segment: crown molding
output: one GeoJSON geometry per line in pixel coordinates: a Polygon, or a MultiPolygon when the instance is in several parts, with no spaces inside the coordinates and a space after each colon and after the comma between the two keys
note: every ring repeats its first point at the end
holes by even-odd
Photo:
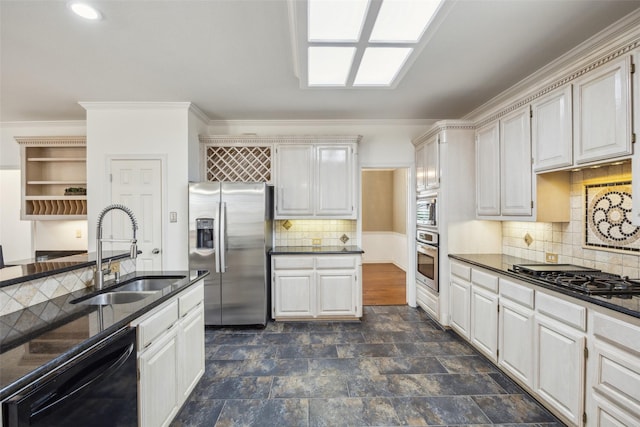
{"type": "Polygon", "coordinates": [[[287,143],[358,143],[362,140],[362,135],[271,135],[267,136],[251,135],[200,135],[199,139],[201,143],[230,144],[264,144],[287,143]]]}
{"type": "Polygon", "coordinates": [[[474,122],[465,120],[443,120],[435,123],[428,131],[412,140],[412,144],[416,146],[421,144],[432,137],[443,131],[460,130],[466,130],[475,131],[476,127],[474,122]]]}
{"type": "Polygon", "coordinates": [[[62,145],[69,146],[67,145],[86,146],[86,136],[15,136],[14,138],[19,145],[42,146],[53,146],[62,145]]]}
{"type": "Polygon", "coordinates": [[[211,120],[206,113],[199,108],[196,104],[190,103],[189,110],[191,112],[199,119],[205,124],[208,124],[211,120]]]}
{"type": "Polygon", "coordinates": [[[193,105],[191,102],[109,102],[85,102],[81,101],[77,103],[87,110],[143,110],[147,109],[166,110],[174,109],[185,110],[191,109],[193,105]]]}
{"type": "Polygon", "coordinates": [[[321,119],[295,120],[280,120],[276,119],[270,120],[221,120],[217,119],[208,121],[210,126],[304,126],[431,126],[438,120],[430,119],[329,119],[325,120],[321,119]]]}
{"type": "Polygon", "coordinates": [[[18,128],[27,127],[48,127],[46,128],[55,127],[64,127],[77,126],[86,127],[86,120],[64,120],[62,121],[14,121],[0,122],[0,129],[18,128]]]}
{"type": "Polygon", "coordinates": [[[518,108],[544,95],[557,88],[569,83],[579,77],[630,52],[640,45],[640,9],[623,18],[560,57],[556,59],[463,117],[463,119],[474,121],[477,126],[481,126],[499,118],[518,108]]]}

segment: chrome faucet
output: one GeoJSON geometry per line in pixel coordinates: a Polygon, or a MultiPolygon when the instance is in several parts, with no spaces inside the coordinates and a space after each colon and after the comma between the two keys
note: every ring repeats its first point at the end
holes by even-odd
{"type": "Polygon", "coordinates": [[[131,243],[130,252],[130,258],[134,260],[137,256],[137,247],[136,232],[138,228],[137,222],[133,213],[130,209],[123,205],[119,204],[113,204],[104,208],[100,213],[97,220],[96,243],[96,265],[95,280],[94,282],[98,290],[102,290],[104,283],[104,276],[110,273],[111,260],[106,269],[102,270],[102,242],[127,242],[131,243]],[[131,239],[102,239],[102,225],[103,219],[107,212],[118,209],[124,212],[129,216],[132,224],[133,238],[131,239]]]}

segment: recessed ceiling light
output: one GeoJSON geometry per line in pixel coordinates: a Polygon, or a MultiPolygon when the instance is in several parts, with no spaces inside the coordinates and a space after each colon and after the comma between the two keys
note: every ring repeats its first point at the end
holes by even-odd
{"type": "Polygon", "coordinates": [[[308,7],[308,41],[331,41],[354,42],[359,39],[365,16],[368,6],[370,0],[309,0],[308,7]]]}
{"type": "Polygon", "coordinates": [[[308,48],[308,86],[345,86],[351,67],[351,65],[356,49],[355,47],[318,47],[312,46],[308,48]]]}
{"type": "Polygon", "coordinates": [[[419,41],[427,26],[440,6],[441,0],[384,0],[380,9],[370,37],[370,42],[404,42],[415,43],[419,41]]]}
{"type": "Polygon", "coordinates": [[[355,86],[388,86],[392,83],[412,51],[412,48],[382,47],[368,47],[365,51],[353,84],[355,86]]]}
{"type": "Polygon", "coordinates": [[[83,18],[90,20],[100,20],[102,17],[101,13],[93,7],[85,3],[79,2],[69,2],[69,7],[74,13],[83,18]]]}

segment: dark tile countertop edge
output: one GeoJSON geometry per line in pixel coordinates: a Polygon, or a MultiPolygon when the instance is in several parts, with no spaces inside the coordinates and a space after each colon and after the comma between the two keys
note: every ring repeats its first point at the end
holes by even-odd
{"type": "MultiPolygon", "coordinates": [[[[174,275],[187,276],[170,287],[170,292],[159,292],[157,296],[146,298],[137,310],[126,316],[119,319],[112,324],[68,350],[63,352],[29,373],[8,384],[0,384],[0,402],[24,388],[37,379],[46,375],[86,350],[122,330],[128,328],[129,323],[153,309],[208,275],[208,271],[195,271],[165,271],[159,272],[145,271],[135,272],[122,277],[121,283],[143,276],[174,275]]],[[[26,343],[51,330],[58,328],[83,316],[93,311],[90,307],[86,309],[68,316],[50,325],[27,333],[18,339],[20,343],[13,340],[2,348],[3,352],[22,344],[26,343]]],[[[73,299],[83,298],[97,293],[92,287],[85,290],[72,293],[73,299]]],[[[109,292],[108,287],[100,292],[109,292]]]]}
{"type": "Polygon", "coordinates": [[[634,296],[629,299],[615,298],[608,298],[583,294],[579,292],[545,283],[532,278],[528,278],[510,271],[514,264],[530,264],[538,262],[523,258],[500,254],[449,254],[449,258],[487,269],[508,277],[529,283],[538,287],[542,288],[578,299],[590,303],[616,311],[636,318],[640,318],[640,312],[638,309],[625,306],[625,304],[640,308],[640,296],[634,296]]]}
{"type": "Polygon", "coordinates": [[[363,254],[364,252],[360,247],[356,246],[276,246],[269,251],[270,255],[290,255],[313,254],[363,254]]]}
{"type": "MultiPolygon", "coordinates": [[[[96,256],[94,252],[43,261],[14,265],[0,269],[0,288],[25,282],[56,274],[63,273],[90,266],[95,265],[96,261],[96,256]]],[[[102,254],[104,262],[111,260],[115,261],[120,259],[129,258],[130,252],[106,251],[102,254]]]]}

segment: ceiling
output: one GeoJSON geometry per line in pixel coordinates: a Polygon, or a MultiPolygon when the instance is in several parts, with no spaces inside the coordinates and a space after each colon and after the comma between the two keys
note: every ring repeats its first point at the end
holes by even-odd
{"type": "Polygon", "coordinates": [[[640,7],[640,1],[622,0],[447,0],[445,13],[435,18],[438,25],[431,30],[428,41],[395,89],[302,89],[296,76],[287,0],[212,0],[150,1],[146,0],[90,1],[105,17],[99,22],[84,21],[70,13],[63,0],[0,0],[0,121],[83,120],[86,114],[78,101],[191,101],[213,120],[410,119],[460,118],[625,15],[640,7]]]}

